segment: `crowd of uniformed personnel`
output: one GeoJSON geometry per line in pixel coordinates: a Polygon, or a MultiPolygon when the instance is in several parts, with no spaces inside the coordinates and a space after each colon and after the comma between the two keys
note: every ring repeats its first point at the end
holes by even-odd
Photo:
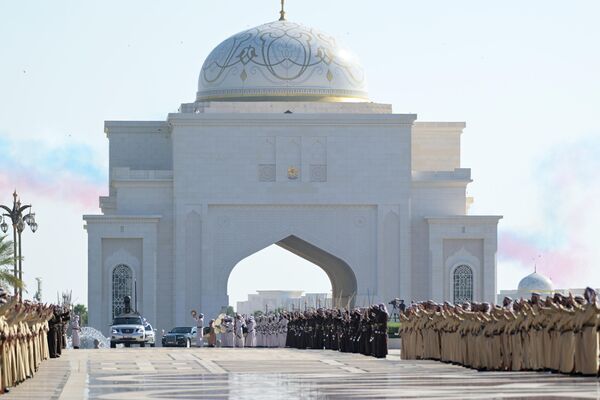
{"type": "Polygon", "coordinates": [[[4,393],[14,386],[33,376],[38,369],[42,361],[50,357],[50,348],[48,340],[48,333],[50,329],[49,321],[55,314],[55,307],[29,302],[19,302],[16,298],[8,296],[7,292],[0,288],[0,393],[4,393]]]}
{"type": "Polygon", "coordinates": [[[326,309],[322,308],[301,312],[297,311],[290,313],[287,328],[286,347],[302,349],[326,349],[344,352],[358,353],[379,358],[385,358],[387,354],[387,332],[388,314],[384,303],[366,308],[358,308],[351,310],[326,309]]]}
{"type": "Polygon", "coordinates": [[[558,293],[544,299],[537,293],[532,294],[531,299],[514,301],[508,297],[504,299],[502,306],[487,303],[441,304],[426,302],[413,304],[400,316],[401,354],[403,359],[428,359],[457,364],[480,370],[501,371],[505,370],[512,371],[528,370],[535,371],[552,371],[570,374],[597,375],[599,370],[599,349],[600,309],[597,303],[595,290],[587,288],[582,296],[564,296],[558,293]]]}

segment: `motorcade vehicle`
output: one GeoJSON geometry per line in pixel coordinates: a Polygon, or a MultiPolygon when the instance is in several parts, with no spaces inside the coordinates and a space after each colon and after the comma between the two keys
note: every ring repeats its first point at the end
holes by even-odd
{"type": "Polygon", "coordinates": [[[149,347],[155,347],[155,344],[156,332],[153,328],[151,324],[147,323],[145,326],[145,330],[147,341],[145,342],[151,346],[149,347]]]}
{"type": "Polygon", "coordinates": [[[117,344],[123,344],[127,347],[129,347],[133,344],[137,344],[141,347],[145,347],[147,343],[151,346],[154,346],[155,342],[155,333],[150,324],[140,315],[136,313],[130,313],[126,314],[122,314],[114,318],[111,326],[110,347],[115,348],[117,344]]]}
{"type": "Polygon", "coordinates": [[[197,327],[188,326],[186,327],[175,327],[172,329],[162,337],[162,347],[191,347],[192,343],[196,340],[197,334],[197,327]]]}

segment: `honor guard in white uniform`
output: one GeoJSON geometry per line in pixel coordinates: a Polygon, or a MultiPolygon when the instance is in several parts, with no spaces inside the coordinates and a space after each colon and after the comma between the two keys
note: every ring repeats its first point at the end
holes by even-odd
{"type": "Polygon", "coordinates": [[[245,347],[252,347],[250,348],[256,347],[256,322],[253,316],[249,316],[246,323],[247,329],[247,334],[245,340],[245,347]]]}

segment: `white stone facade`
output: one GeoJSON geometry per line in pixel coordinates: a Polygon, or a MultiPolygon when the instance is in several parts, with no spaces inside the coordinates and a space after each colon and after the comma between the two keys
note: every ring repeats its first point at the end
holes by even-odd
{"type": "Polygon", "coordinates": [[[468,216],[466,189],[471,180],[470,171],[460,166],[460,140],[465,123],[416,122],[415,114],[394,114],[390,105],[365,102],[295,101],[291,98],[278,101],[218,101],[183,104],[178,113],[169,114],[165,122],[107,121],[104,128],[109,140],[110,196],[100,198],[101,215],[84,216],[88,234],[89,306],[90,324],[106,332],[111,319],[113,285],[127,288],[137,282],[138,309],[160,329],[189,322],[189,312],[194,308],[211,317],[228,304],[227,281],[237,262],[274,243],[322,267],[332,282],[334,306],[387,302],[396,297],[408,300],[455,300],[455,281],[460,283],[460,296],[470,296],[475,300],[495,300],[496,287],[497,216],[468,216]],[[117,265],[128,265],[132,279],[113,282],[112,272],[117,265]]]}

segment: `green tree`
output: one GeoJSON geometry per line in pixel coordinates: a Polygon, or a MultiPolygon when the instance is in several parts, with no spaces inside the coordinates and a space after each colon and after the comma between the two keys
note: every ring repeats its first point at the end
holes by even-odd
{"type": "Polygon", "coordinates": [[[81,304],[76,304],[73,309],[74,313],[80,316],[80,326],[87,326],[88,322],[88,311],[85,305],[81,304]]]}
{"type": "Polygon", "coordinates": [[[14,260],[13,241],[7,239],[7,235],[0,236],[0,286],[5,289],[17,287],[20,288],[24,286],[22,281],[15,277],[11,270],[14,265],[14,260]]]}
{"type": "Polygon", "coordinates": [[[221,313],[225,314],[229,316],[235,316],[235,312],[232,306],[222,306],[221,309],[221,313]]]}

